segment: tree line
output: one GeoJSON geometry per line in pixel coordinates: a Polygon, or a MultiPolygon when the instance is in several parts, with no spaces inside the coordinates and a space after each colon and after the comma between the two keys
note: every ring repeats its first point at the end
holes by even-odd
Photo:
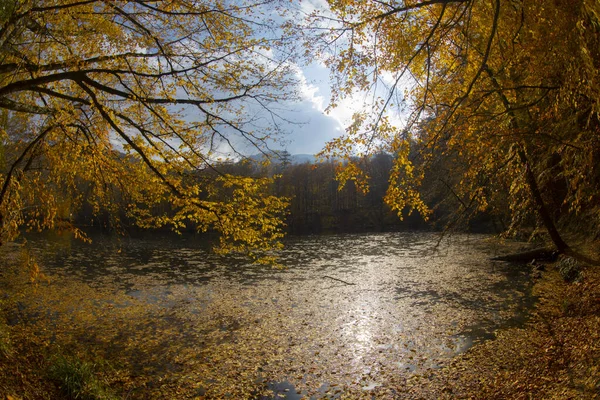
{"type": "MultiPolygon", "coordinates": [[[[395,156],[385,153],[378,153],[355,162],[363,165],[368,177],[369,191],[362,191],[352,180],[342,186],[336,178],[338,165],[332,161],[292,163],[288,152],[273,153],[273,161],[265,164],[251,159],[217,164],[217,169],[220,173],[255,179],[270,178],[272,183],[264,187],[265,194],[287,200],[287,211],[285,215],[283,229],[286,233],[295,235],[333,233],[380,232],[416,230],[447,230],[495,233],[505,232],[509,215],[481,213],[466,216],[461,210],[461,203],[449,188],[447,181],[453,178],[447,171],[431,169],[422,187],[422,194],[433,213],[427,220],[417,212],[409,213],[405,209],[399,214],[384,201],[395,156]]],[[[132,232],[136,230],[136,220],[127,215],[128,203],[122,198],[115,216],[115,210],[102,209],[98,212],[88,206],[63,212],[76,227],[109,231],[120,230],[132,232]]],[[[168,219],[177,213],[170,202],[165,200],[151,209],[152,214],[168,219]]],[[[205,171],[194,174],[199,182],[216,179],[218,173],[205,171]]],[[[194,224],[189,223],[180,227],[181,231],[190,233],[198,230],[194,224]]],[[[418,164],[416,152],[411,158],[418,164]]],[[[225,196],[219,200],[226,201],[225,196]]]]}

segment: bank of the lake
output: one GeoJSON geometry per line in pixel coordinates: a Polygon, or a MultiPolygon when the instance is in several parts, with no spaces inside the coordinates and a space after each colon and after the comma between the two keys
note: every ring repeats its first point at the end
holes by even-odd
{"type": "MultiPolygon", "coordinates": [[[[297,298],[281,294],[298,289],[300,280],[274,271],[275,293],[268,292],[268,302],[258,301],[265,312],[251,308],[259,292],[235,285],[238,294],[233,301],[217,302],[221,288],[218,284],[209,291],[176,293],[172,291],[166,295],[167,302],[154,301],[165,295],[157,287],[147,293],[130,286],[127,291],[116,290],[114,285],[92,285],[80,276],[53,275],[49,284],[39,275],[34,285],[22,268],[23,258],[7,257],[1,272],[3,322],[0,334],[0,395],[9,398],[57,398],[60,379],[50,373],[66,359],[70,364],[70,377],[81,377],[85,368],[93,372],[83,377],[89,381],[88,398],[221,398],[232,393],[238,398],[268,396],[269,387],[290,398],[312,397],[317,398],[592,398],[598,395],[600,277],[594,269],[585,269],[582,282],[566,283],[551,264],[538,276],[532,293],[540,299],[526,323],[501,324],[515,314],[502,304],[523,299],[508,291],[498,291],[496,303],[493,295],[477,298],[477,285],[471,298],[461,298],[456,303],[471,310],[457,324],[444,326],[442,322],[412,329],[454,329],[444,338],[459,338],[451,344],[461,346],[464,336],[457,335],[471,322],[489,319],[490,314],[500,319],[490,326],[496,340],[480,340],[466,352],[446,350],[447,355],[421,353],[422,347],[433,347],[437,342],[412,343],[412,348],[404,348],[377,332],[386,330],[385,317],[368,319],[362,302],[347,319],[339,314],[340,324],[332,331],[355,339],[342,345],[322,326],[331,315],[318,316],[318,309],[327,309],[332,302],[357,297],[352,293],[390,286],[385,277],[353,275],[347,266],[336,270],[343,283],[322,276],[310,290],[325,297],[315,310],[304,309],[297,298]],[[200,295],[211,299],[210,308],[189,308],[185,302],[200,301],[200,295]],[[355,372],[343,370],[349,352],[357,363],[355,372]],[[290,377],[295,386],[271,383],[276,376],[290,377]],[[479,315],[473,304],[490,300],[487,312],[479,315]],[[310,354],[306,354],[306,343],[299,343],[294,333],[304,329],[310,354]],[[344,384],[345,375],[361,374],[361,380],[344,384]],[[354,279],[370,277],[374,282],[359,287],[354,279]],[[316,314],[297,321],[299,312],[316,314]],[[262,365],[250,365],[252,359],[261,360],[262,365]],[[324,365],[329,371],[318,371],[324,365]],[[243,298],[247,304],[237,304],[243,298]]],[[[457,299],[456,294],[439,287],[428,293],[415,284],[403,288],[394,301],[406,300],[409,289],[420,294],[427,314],[435,322],[436,315],[454,312],[435,297],[457,299]]],[[[491,287],[506,289],[500,278],[506,273],[493,268],[490,274],[498,273],[491,287]]],[[[409,322],[401,332],[397,323],[390,325],[399,338],[411,331],[409,322]]],[[[142,276],[145,286],[152,285],[152,269],[142,276]]],[[[254,286],[262,270],[245,277],[254,286]]],[[[389,313],[395,311],[383,302],[380,308],[389,313]]],[[[351,253],[348,242],[340,242],[340,247],[351,253]]],[[[376,258],[364,263],[361,268],[381,260],[376,258]]],[[[449,258],[462,259],[459,254],[450,254],[449,258]]],[[[374,244],[383,238],[369,237],[374,244]]],[[[315,273],[309,268],[306,278],[315,273]]],[[[412,342],[427,339],[419,336],[412,342]]]]}
{"type": "Polygon", "coordinates": [[[539,299],[531,318],[524,327],[504,329],[497,333],[497,339],[476,345],[466,353],[457,357],[442,373],[418,377],[407,398],[440,399],[468,398],[485,399],[600,399],[600,274],[597,267],[582,267],[581,274],[575,282],[567,282],[558,262],[545,265],[534,286],[534,293],[539,299]]]}

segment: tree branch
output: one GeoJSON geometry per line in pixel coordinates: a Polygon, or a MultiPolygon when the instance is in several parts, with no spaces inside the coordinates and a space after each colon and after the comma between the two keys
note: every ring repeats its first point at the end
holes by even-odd
{"type": "Polygon", "coordinates": [[[375,16],[371,18],[360,22],[356,25],[361,25],[366,24],[378,19],[383,19],[392,15],[425,7],[432,5],[438,4],[442,4],[445,6],[452,3],[466,3],[472,0],[428,0],[423,2],[412,5],[400,7],[395,7],[389,11],[375,16]]]}

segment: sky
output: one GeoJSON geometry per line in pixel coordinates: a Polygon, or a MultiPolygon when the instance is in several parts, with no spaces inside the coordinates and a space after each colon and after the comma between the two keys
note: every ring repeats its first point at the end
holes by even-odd
{"type": "MultiPolygon", "coordinates": [[[[340,106],[326,113],[331,96],[330,81],[330,72],[322,60],[316,59],[309,61],[294,56],[294,61],[289,61],[288,48],[282,51],[275,46],[275,48],[257,50],[257,62],[263,62],[268,66],[278,67],[278,62],[282,61],[289,69],[298,86],[288,88],[297,93],[298,101],[272,105],[273,109],[280,118],[276,119],[284,134],[277,137],[275,141],[268,140],[267,144],[270,150],[279,151],[287,151],[292,154],[308,154],[313,155],[320,152],[327,142],[344,133],[346,128],[351,122],[352,116],[358,109],[356,99],[350,98],[339,102],[340,106]],[[293,121],[289,125],[284,121],[293,121]]],[[[233,131],[224,130],[227,134],[228,142],[220,142],[213,149],[216,157],[236,159],[240,156],[256,156],[262,151],[233,131]]],[[[290,18],[301,19],[316,9],[327,10],[327,0],[294,0],[288,4],[282,1],[288,8],[290,18]]],[[[277,25],[286,21],[278,12],[270,9],[270,4],[265,3],[264,15],[274,11],[269,17],[276,21],[276,25],[266,28],[258,34],[276,37],[282,32],[277,25]]],[[[261,121],[251,129],[260,134],[261,125],[272,121],[270,114],[250,101],[246,106],[249,115],[255,114],[262,115],[261,121]]],[[[189,119],[193,120],[196,116],[195,109],[190,107],[189,119]]],[[[297,39],[294,45],[302,44],[297,39]]],[[[298,51],[303,51],[300,45],[298,51]]],[[[182,90],[182,96],[186,95],[182,90]]]]}
{"type": "Polygon", "coordinates": [[[329,72],[325,67],[317,64],[299,68],[296,74],[299,82],[300,101],[292,105],[292,109],[289,113],[292,120],[298,122],[298,126],[288,126],[290,133],[283,138],[287,143],[286,150],[293,154],[316,154],[323,148],[326,142],[344,133],[348,118],[352,113],[349,107],[340,107],[325,114],[325,110],[328,105],[330,96],[329,81],[329,72]]]}
{"type": "MultiPolygon", "coordinates": [[[[278,67],[278,62],[283,62],[297,82],[296,87],[289,87],[298,94],[298,100],[292,103],[276,104],[277,124],[285,133],[274,141],[267,139],[269,149],[277,152],[286,151],[292,154],[308,154],[313,155],[319,153],[329,141],[345,133],[347,127],[351,125],[353,115],[369,106],[373,98],[373,93],[354,93],[342,98],[336,98],[337,107],[328,108],[331,97],[331,74],[323,59],[313,57],[308,60],[300,57],[288,58],[287,49],[283,50],[275,45],[276,49],[260,49],[257,53],[259,62],[264,62],[266,66],[278,67]],[[292,124],[284,123],[293,120],[292,124]]],[[[304,21],[304,17],[316,10],[325,15],[328,11],[327,0],[311,0],[293,1],[288,4],[282,0],[290,12],[287,17],[281,16],[278,11],[271,15],[276,25],[265,28],[265,36],[278,35],[281,31],[278,27],[278,22],[285,22],[284,17],[296,22],[304,21]]],[[[230,131],[227,136],[227,140],[219,142],[215,147],[211,147],[216,158],[236,159],[242,156],[255,156],[265,152],[264,148],[248,141],[234,131],[230,131]]],[[[258,116],[262,115],[261,122],[250,128],[259,135],[263,123],[271,124],[272,115],[251,103],[247,109],[249,116],[254,113],[258,116]]],[[[383,73],[380,77],[382,85],[377,87],[382,90],[378,95],[387,96],[386,86],[395,81],[393,75],[383,73]]],[[[403,122],[393,114],[385,112],[388,117],[399,125],[403,122]]],[[[324,23],[328,24],[336,17],[331,15],[332,19],[326,19],[324,23]]],[[[294,39],[296,44],[301,46],[301,40],[294,39]]],[[[195,114],[193,108],[190,115],[193,120],[195,114]]],[[[267,8],[265,13],[274,12],[267,8]]]]}
{"type": "MultiPolygon", "coordinates": [[[[300,124],[289,126],[284,141],[273,146],[277,150],[286,150],[292,154],[315,154],[322,150],[327,142],[345,132],[345,128],[352,123],[352,117],[354,113],[360,111],[373,100],[373,94],[359,93],[337,100],[338,107],[326,111],[331,97],[330,80],[330,71],[321,60],[316,59],[309,63],[297,64],[295,70],[300,96],[300,101],[292,105],[285,115],[300,124]]],[[[299,14],[307,15],[315,10],[327,13],[328,6],[326,0],[303,0],[298,5],[299,14]]],[[[390,86],[396,79],[389,73],[383,73],[380,77],[382,85],[380,85],[378,95],[386,97],[388,93],[385,87],[390,86]]],[[[388,110],[387,115],[392,122],[399,126],[403,125],[403,116],[397,113],[398,110],[388,110]]],[[[408,82],[404,83],[409,86],[408,82]]]]}
{"type": "MultiPolygon", "coordinates": [[[[332,139],[339,136],[345,132],[345,127],[350,124],[353,113],[358,111],[363,101],[356,98],[350,98],[342,100],[337,108],[325,112],[331,97],[329,69],[319,59],[309,63],[296,64],[294,69],[298,85],[299,101],[290,105],[285,114],[286,118],[298,123],[287,127],[287,133],[281,142],[274,145],[273,150],[286,150],[292,154],[315,154],[322,150],[326,143],[332,139]]],[[[317,9],[324,10],[328,8],[325,0],[303,0],[297,4],[299,13],[306,15],[317,9]]]]}
{"type": "MultiPolygon", "coordinates": [[[[339,136],[345,132],[345,127],[350,124],[354,112],[359,111],[357,99],[351,98],[341,101],[339,107],[326,112],[331,95],[328,68],[320,63],[315,62],[308,65],[294,64],[293,69],[297,85],[294,89],[298,92],[298,101],[275,105],[277,113],[281,119],[277,122],[282,126],[283,135],[277,137],[275,142],[269,140],[268,145],[271,150],[278,151],[287,151],[291,154],[307,154],[314,155],[321,151],[327,142],[339,136]],[[283,123],[284,119],[293,123],[283,123]]],[[[252,145],[232,134],[231,138],[236,151],[247,156],[253,156],[258,154],[258,150],[252,145]]],[[[236,158],[230,151],[230,147],[224,143],[219,150],[219,155],[236,158]]],[[[266,116],[265,121],[271,121],[266,116]]],[[[249,107],[253,111],[257,110],[249,107]]]]}

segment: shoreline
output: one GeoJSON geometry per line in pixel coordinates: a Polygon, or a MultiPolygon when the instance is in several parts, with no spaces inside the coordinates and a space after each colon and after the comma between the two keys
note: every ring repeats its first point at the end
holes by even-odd
{"type": "Polygon", "coordinates": [[[582,279],[578,282],[567,283],[559,270],[557,262],[544,264],[544,271],[536,276],[536,281],[533,286],[533,294],[538,298],[530,317],[523,327],[502,329],[498,331],[495,339],[480,343],[458,356],[442,371],[415,379],[416,383],[408,391],[406,398],[417,399],[583,399],[600,399],[600,272],[597,267],[589,266],[582,271],[582,279]]]}

